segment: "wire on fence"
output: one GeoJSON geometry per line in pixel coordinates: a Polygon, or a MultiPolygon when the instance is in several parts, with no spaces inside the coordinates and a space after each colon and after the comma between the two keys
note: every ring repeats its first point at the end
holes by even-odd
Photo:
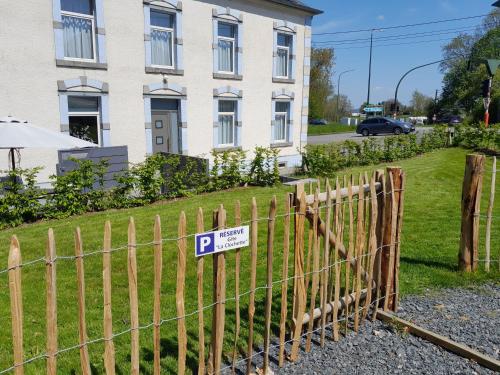
{"type": "MultiPolygon", "coordinates": [[[[22,263],[15,267],[7,268],[0,270],[0,275],[15,269],[20,268],[39,263],[51,264],[60,260],[67,260],[72,261],[82,257],[85,258],[90,256],[108,253],[112,253],[128,249],[130,245],[122,245],[118,247],[107,250],[101,249],[85,253],[81,256],[67,256],[59,255],[54,258],[52,262],[47,262],[46,257],[42,257],[22,263]]],[[[176,242],[182,239],[192,238],[200,233],[193,233],[182,237],[166,238],[161,239],[162,244],[170,242],[176,242]]],[[[142,243],[136,243],[135,248],[140,248],[149,247],[158,244],[155,240],[150,242],[142,243]]],[[[293,217],[303,215],[299,212],[292,212],[289,214],[277,214],[275,218],[279,218],[287,216],[293,217]]],[[[267,221],[271,218],[268,217],[261,217],[256,220],[258,222],[267,221]]],[[[342,201],[340,202],[332,202],[332,206],[345,204],[348,202],[342,201]]],[[[254,220],[241,221],[241,225],[251,224],[254,220]]],[[[329,206],[324,205],[318,207],[319,210],[327,208],[329,206]]],[[[352,198],[353,203],[360,200],[358,198],[352,198]]],[[[364,201],[370,201],[371,197],[361,199],[364,201]]],[[[376,194],[377,196],[384,194],[382,190],[376,194]]],[[[403,191],[402,189],[393,191],[403,191]]],[[[390,193],[385,193],[387,197],[390,193]]],[[[356,218],[354,222],[357,222],[356,218]]]]}
{"type": "MultiPolygon", "coordinates": [[[[285,281],[289,282],[293,280],[317,273],[321,274],[323,271],[328,270],[338,264],[342,264],[348,262],[347,258],[340,260],[320,269],[311,271],[299,276],[291,276],[287,278],[273,281],[271,287],[265,285],[254,288],[233,297],[228,297],[223,300],[211,303],[184,315],[163,319],[160,320],[159,326],[174,321],[191,317],[198,314],[200,311],[204,311],[210,309],[219,304],[225,304],[229,302],[235,301],[252,293],[271,288],[276,284],[280,284],[285,281]]],[[[113,339],[132,332],[134,329],[130,327],[122,331],[115,333],[108,339],[102,337],[86,341],[85,343],[75,345],[61,349],[54,353],[55,356],[78,349],[90,345],[113,340],[113,339]]],[[[31,363],[35,361],[48,358],[47,352],[26,360],[20,363],[0,371],[0,375],[12,371],[18,367],[31,363]]],[[[155,326],[154,321],[145,325],[139,326],[135,329],[141,331],[155,326]]],[[[356,257],[350,258],[350,261],[360,260],[365,257],[373,255],[370,253],[366,253],[356,257]]],[[[393,246],[389,244],[383,245],[375,249],[375,254],[385,247],[393,246]]],[[[353,312],[350,316],[334,321],[340,322],[345,320],[354,316],[353,312]]],[[[375,302],[382,301],[383,297],[371,302],[370,307],[375,302]]],[[[250,357],[264,353],[262,352],[257,352],[250,357]]],[[[330,326],[335,322],[331,322],[324,327],[330,326]]],[[[295,341],[293,340],[288,340],[285,344],[295,341]]],[[[396,294],[391,293],[388,297],[396,294]]],[[[360,308],[359,313],[364,308],[360,308]]],[[[271,347],[279,346],[278,344],[271,347]]],[[[400,243],[396,241],[394,244],[400,243]]],[[[307,332],[301,336],[305,336],[307,332]]],[[[318,329],[311,332],[318,331],[318,329]]],[[[225,367],[221,372],[226,369],[225,367]]]]}

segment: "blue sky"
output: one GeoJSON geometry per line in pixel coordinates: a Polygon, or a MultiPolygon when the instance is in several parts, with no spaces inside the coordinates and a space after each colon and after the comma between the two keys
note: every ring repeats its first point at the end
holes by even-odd
{"type": "MultiPolygon", "coordinates": [[[[492,10],[493,0],[421,0],[417,1],[401,0],[350,0],[303,0],[310,6],[321,9],[326,13],[313,19],[313,33],[333,32],[384,27],[487,14],[492,10]]],[[[415,66],[438,60],[442,57],[441,47],[461,30],[470,31],[481,22],[480,18],[407,28],[386,30],[374,34],[374,38],[383,37],[390,40],[374,42],[374,46],[378,44],[391,44],[410,43],[405,45],[374,47],[372,64],[371,102],[376,103],[394,96],[395,86],[402,75],[408,70],[415,66]],[[441,33],[437,35],[421,34],[433,31],[441,33]],[[389,39],[397,34],[399,39],[389,39]]],[[[370,32],[359,33],[313,36],[313,42],[369,38],[368,41],[345,42],[337,45],[335,73],[333,79],[336,91],[338,72],[355,68],[354,72],[343,75],[340,88],[342,93],[347,95],[356,109],[367,99],[367,89],[370,32]]],[[[436,89],[441,89],[442,76],[436,64],[411,73],[402,83],[398,97],[404,104],[410,101],[412,92],[416,89],[425,94],[433,97],[436,89]]],[[[325,43],[330,46],[335,43],[325,43]]]]}

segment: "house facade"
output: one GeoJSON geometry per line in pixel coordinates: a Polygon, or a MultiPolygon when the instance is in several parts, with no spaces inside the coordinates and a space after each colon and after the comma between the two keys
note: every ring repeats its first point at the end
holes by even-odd
{"type": "MultiPolygon", "coordinates": [[[[209,157],[212,150],[240,149],[252,151],[256,145],[280,148],[280,166],[286,168],[301,164],[300,151],[307,141],[307,131],[312,17],[320,12],[296,0],[136,0],[118,1],[96,0],[48,0],[44,1],[4,2],[0,3],[0,63],[0,116],[10,115],[105,146],[127,145],[130,162],[140,162],[148,155],[157,152],[171,152],[194,156],[209,157]],[[18,21],[21,15],[24,21],[22,28],[18,21]]],[[[43,166],[41,181],[54,173],[57,160],[57,150],[22,150],[21,168],[43,166]]],[[[0,160],[0,169],[7,169],[7,152],[0,160]]]]}

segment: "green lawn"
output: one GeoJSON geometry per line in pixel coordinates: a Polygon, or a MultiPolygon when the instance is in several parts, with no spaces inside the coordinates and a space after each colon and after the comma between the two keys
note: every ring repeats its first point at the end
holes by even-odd
{"type": "Polygon", "coordinates": [[[330,123],[326,125],[314,125],[308,124],[308,136],[315,135],[320,135],[338,133],[348,133],[353,132],[357,129],[355,126],[351,126],[335,123],[330,123]]]}
{"type": "MultiPolygon", "coordinates": [[[[392,164],[402,165],[407,175],[407,180],[401,262],[401,294],[425,293],[427,289],[464,285],[498,279],[500,275],[498,271],[487,274],[481,271],[474,275],[467,275],[457,272],[457,259],[460,230],[460,196],[466,151],[459,149],[447,149],[392,164]]],[[[200,205],[205,211],[206,228],[211,224],[211,211],[222,202],[228,211],[228,224],[234,223],[234,202],[240,199],[242,207],[242,220],[248,220],[251,197],[256,196],[260,217],[266,217],[269,201],[273,194],[277,195],[279,204],[278,215],[284,211],[284,193],[293,189],[283,186],[276,188],[244,188],[210,194],[133,209],[92,214],[68,219],[38,223],[0,232],[0,250],[1,268],[6,267],[9,239],[12,234],[18,234],[24,262],[41,257],[45,251],[45,239],[48,228],[54,228],[58,255],[73,255],[73,231],[76,226],[81,226],[85,253],[101,248],[104,220],[111,219],[113,226],[113,248],[126,244],[128,217],[135,216],[138,243],[151,242],[154,215],[161,214],[164,238],[176,237],[179,212],[185,210],[188,220],[188,233],[194,233],[196,210],[200,205]]],[[[45,268],[43,263],[23,267],[23,285],[25,357],[29,358],[45,352],[45,268]]],[[[74,261],[60,259],[57,267],[59,341],[60,349],[78,344],[76,273],[74,261]]],[[[88,339],[102,338],[102,262],[100,254],[85,257],[88,339]]],[[[129,317],[126,249],[112,253],[113,323],[115,333],[126,330],[130,326],[129,317]]],[[[141,326],[152,322],[153,255],[151,246],[139,246],[138,251],[139,314],[141,326]]],[[[168,319],[176,316],[175,286],[177,251],[176,242],[167,242],[164,247],[164,271],[162,289],[162,318],[168,319]]],[[[2,273],[0,280],[0,370],[12,365],[8,282],[7,273],[2,273]]],[[[162,325],[162,367],[165,372],[176,373],[177,342],[176,337],[177,324],[175,320],[162,325]]],[[[192,238],[189,238],[186,290],[186,313],[196,311],[196,268],[192,238]]],[[[129,373],[130,334],[125,334],[115,339],[118,373],[129,373]]],[[[140,331],[141,359],[141,372],[152,373],[152,328],[140,331]]],[[[197,315],[186,318],[188,334],[188,369],[195,369],[197,361],[197,315]]],[[[261,221],[260,226],[257,285],[265,285],[265,255],[266,221],[261,221]]],[[[58,363],[61,373],[80,373],[78,349],[58,356],[58,363]]],[[[500,214],[500,194],[497,183],[497,202],[494,212],[492,250],[496,260],[500,246],[500,232],[498,218],[500,214]]],[[[230,349],[234,331],[234,302],[227,302],[226,307],[225,351],[230,349]]],[[[283,229],[281,218],[277,220],[274,277],[280,279],[283,229]]],[[[257,292],[256,341],[260,343],[264,328],[263,314],[265,290],[257,292]]],[[[89,347],[92,365],[97,373],[103,373],[103,343],[97,343],[89,347]]],[[[249,290],[249,249],[242,250],[241,292],[249,290]]],[[[242,326],[239,346],[246,351],[248,297],[242,297],[242,326]]],[[[228,253],[227,296],[234,295],[234,254],[228,253]]],[[[211,302],[211,260],[205,261],[205,305],[211,302]]],[[[272,329],[276,333],[279,320],[279,288],[274,288],[272,329]]],[[[28,374],[41,373],[45,367],[44,360],[28,364],[25,369],[28,374]]],[[[344,171],[340,175],[374,170],[382,166],[371,166],[344,171]]],[[[489,159],[483,191],[489,192],[491,162],[489,159]]],[[[207,343],[212,312],[207,310],[205,316],[207,343]]],[[[486,211],[487,193],[483,197],[482,213],[486,211]]],[[[484,222],[482,218],[481,245],[484,246],[484,222]]]]}

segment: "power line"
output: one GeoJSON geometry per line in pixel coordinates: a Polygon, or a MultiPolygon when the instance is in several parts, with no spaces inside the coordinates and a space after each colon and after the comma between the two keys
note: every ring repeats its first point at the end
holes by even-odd
{"type": "MultiPolygon", "coordinates": [[[[415,41],[407,43],[399,43],[385,44],[373,45],[373,48],[384,47],[392,46],[411,45],[425,43],[429,43],[443,41],[450,41],[454,39],[452,38],[446,38],[442,39],[427,40],[421,41],[415,41]]],[[[334,47],[334,50],[343,49],[350,49],[369,48],[370,46],[371,45],[367,45],[363,46],[359,46],[341,47],[334,47]]]]}
{"type": "Polygon", "coordinates": [[[483,17],[488,16],[488,14],[484,14],[482,15],[470,16],[466,17],[438,20],[412,24],[401,25],[385,27],[375,27],[367,29],[363,29],[344,31],[331,32],[317,33],[313,33],[313,35],[327,35],[344,34],[364,32],[369,32],[373,30],[388,30],[393,29],[404,28],[434,24],[450,22],[465,20],[472,19],[482,18],[483,17]]]}
{"type": "MultiPolygon", "coordinates": [[[[417,33],[413,33],[399,34],[384,36],[374,38],[374,41],[383,40],[392,40],[414,38],[431,36],[438,35],[443,35],[477,30],[477,26],[472,27],[466,28],[459,28],[436,30],[417,33]]],[[[355,39],[334,40],[320,41],[314,41],[313,44],[347,44],[354,43],[366,42],[370,40],[370,38],[359,38],[355,39]]]]}

